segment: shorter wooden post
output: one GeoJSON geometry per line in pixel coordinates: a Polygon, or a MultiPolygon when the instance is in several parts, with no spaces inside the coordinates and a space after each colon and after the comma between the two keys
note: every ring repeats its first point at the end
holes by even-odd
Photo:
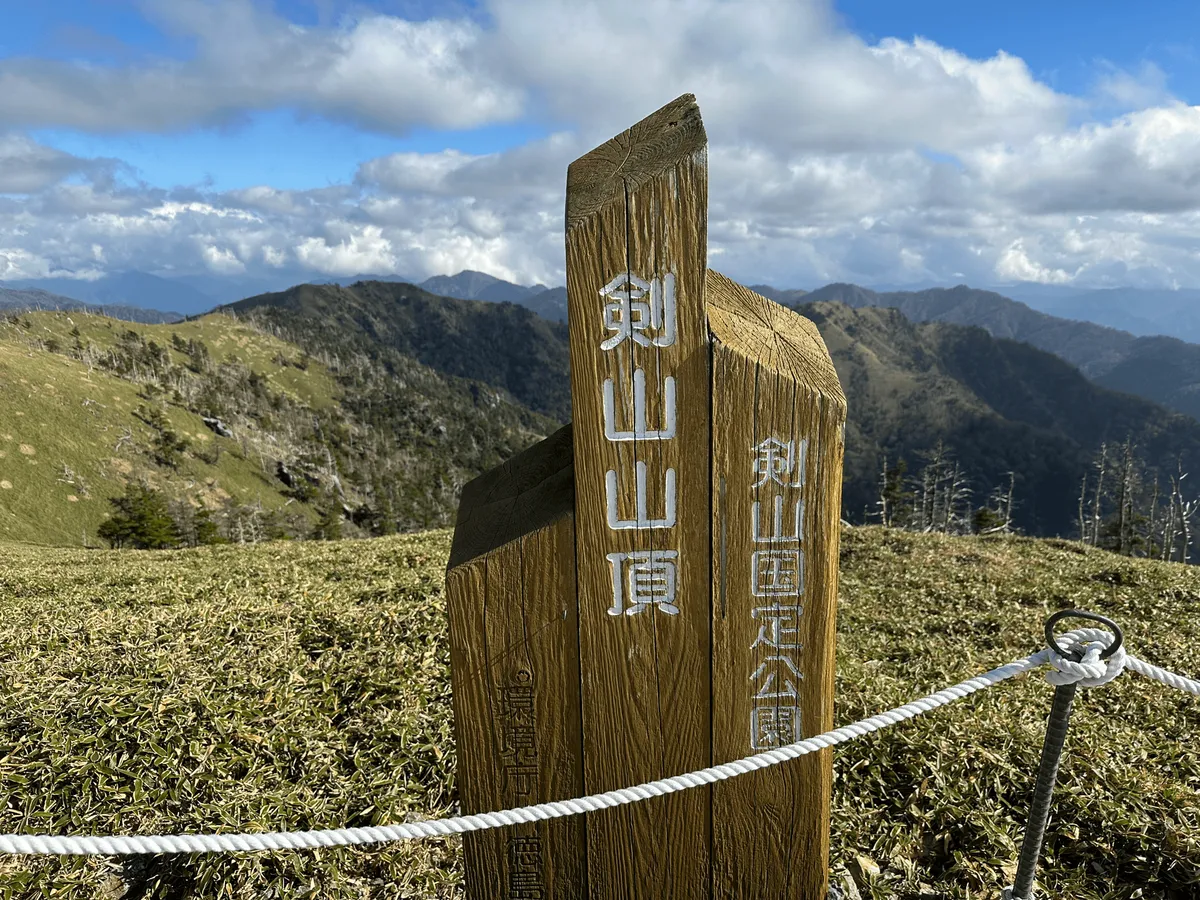
{"type": "MultiPolygon", "coordinates": [[[[580,796],[583,784],[582,773],[571,456],[571,430],[569,426],[464,487],[447,578],[447,592],[460,804],[464,813],[484,812],[580,796]]],[[[467,887],[471,900],[571,900],[585,895],[584,820],[578,816],[464,834],[467,887]]]]}
{"type": "MultiPolygon", "coordinates": [[[[711,270],[706,279],[706,302],[713,345],[713,735],[715,763],[728,762],[832,730],[840,502],[846,404],[833,364],[815,324],[711,270]]],[[[713,786],[713,898],[822,898],[826,897],[833,750],[829,748],[784,764],[713,786]]]]}

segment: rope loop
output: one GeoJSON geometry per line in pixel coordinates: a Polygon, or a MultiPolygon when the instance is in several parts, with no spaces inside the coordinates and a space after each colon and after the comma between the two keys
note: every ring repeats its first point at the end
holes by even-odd
{"type": "Polygon", "coordinates": [[[1110,631],[1094,628],[1080,628],[1067,633],[1056,639],[1056,644],[1065,654],[1080,649],[1084,656],[1078,662],[1065,657],[1062,653],[1048,648],[1044,651],[1047,661],[1052,668],[1046,675],[1047,681],[1055,687],[1074,683],[1081,687],[1093,687],[1106,684],[1119,676],[1125,667],[1127,656],[1123,644],[1105,661],[1100,658],[1102,652],[1111,646],[1117,637],[1110,631]]]}

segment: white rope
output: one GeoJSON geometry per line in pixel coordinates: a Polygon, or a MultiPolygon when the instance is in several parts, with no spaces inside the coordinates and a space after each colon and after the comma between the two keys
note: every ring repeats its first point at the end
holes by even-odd
{"type": "Polygon", "coordinates": [[[1114,642],[1116,636],[1107,630],[1092,628],[1080,628],[1062,637],[1068,640],[1066,650],[1081,649],[1085,651],[1082,660],[1078,662],[1066,658],[1047,647],[1048,662],[1053,667],[1046,675],[1047,681],[1056,686],[1074,683],[1082,687],[1093,687],[1108,683],[1117,677],[1124,668],[1129,658],[1123,645],[1106,661],[1099,660],[1100,653],[1114,642]]]}
{"type": "Polygon", "coordinates": [[[1074,682],[1083,687],[1097,686],[1112,681],[1126,668],[1167,685],[1200,696],[1200,681],[1189,679],[1128,655],[1123,645],[1106,661],[1098,660],[1099,653],[1112,644],[1116,637],[1105,629],[1081,628],[1058,637],[1060,648],[1066,640],[1066,649],[1078,648],[1086,650],[1084,657],[1079,663],[1066,659],[1047,648],[1048,662],[1053,668],[1046,675],[1047,681],[1057,686],[1074,682]]]}
{"type": "MultiPolygon", "coordinates": [[[[457,834],[596,811],[725,780],[845,742],[937,708],[1052,661],[1053,651],[1045,649],[923,698],[869,718],[808,739],[732,762],[627,788],[571,800],[548,802],[509,810],[386,826],[283,833],[82,837],[27,835],[0,835],[0,853],[77,855],[241,851],[342,846],[457,834]]],[[[1175,687],[1200,694],[1200,685],[1126,655],[1122,665],[1175,687]]],[[[1081,629],[1059,636],[1068,643],[1088,637],[1101,641],[1112,634],[1094,629],[1081,629]]],[[[1095,667],[1067,674],[1078,679],[1105,677],[1108,668],[1099,676],[1095,667]]],[[[1060,658],[1057,665],[1071,662],[1060,658]]]]}

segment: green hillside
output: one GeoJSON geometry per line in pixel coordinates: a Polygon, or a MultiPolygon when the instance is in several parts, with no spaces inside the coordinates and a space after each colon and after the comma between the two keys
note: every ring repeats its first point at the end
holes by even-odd
{"type": "Polygon", "coordinates": [[[390,364],[397,356],[412,358],[447,375],[474,380],[502,389],[526,407],[565,423],[571,417],[566,323],[546,321],[520,305],[436,296],[408,283],[365,281],[344,288],[336,285],[299,285],[286,291],[249,298],[224,308],[242,316],[248,314],[302,344],[321,344],[329,353],[366,353],[390,364]]]}
{"type": "MultiPolygon", "coordinates": [[[[790,305],[837,300],[853,307],[889,307],[898,309],[912,322],[934,321],[983,328],[994,337],[1027,343],[1064,359],[1102,387],[1139,396],[1200,420],[1200,344],[1162,335],[1140,337],[1117,328],[1041,312],[992,291],[974,289],[964,285],[915,291],[877,292],[851,284],[832,283],[794,300],[785,298],[790,292],[774,292],[773,298],[790,305]]],[[[1164,307],[1173,302],[1167,297],[1158,297],[1158,304],[1164,307]]],[[[1083,302],[1102,303],[1104,298],[1092,296],[1083,302]]],[[[1173,301],[1187,305],[1186,298],[1173,301]]],[[[1164,292],[1174,298],[1177,292],[1164,292]]]]}
{"type": "Polygon", "coordinates": [[[325,509],[332,510],[352,536],[449,524],[461,484],[552,430],[555,422],[503,397],[489,385],[445,374],[396,353],[383,364],[361,352],[317,357],[254,324],[220,314],[168,325],[135,325],[85,313],[40,311],[0,317],[0,538],[63,545],[96,544],[96,528],[110,509],[107,498],[120,495],[128,481],[143,481],[181,503],[222,511],[228,533],[237,528],[237,539],[306,535],[325,509]],[[168,430],[188,444],[173,460],[156,450],[168,430]],[[203,423],[202,416],[217,417],[234,436],[221,438],[203,423]]]}
{"type": "MultiPolygon", "coordinates": [[[[174,403],[163,403],[162,410],[172,429],[194,445],[176,469],[155,464],[148,451],[156,430],[136,413],[155,404],[147,394],[148,381],[122,377],[95,363],[95,357],[119,345],[130,324],[84,313],[30,312],[15,320],[0,320],[0,505],[0,538],[46,544],[97,546],[96,528],[110,510],[105,498],[120,494],[129,479],[141,478],[172,496],[190,497],[213,510],[230,501],[244,506],[259,503],[267,510],[281,510],[288,502],[254,451],[261,445],[261,434],[248,435],[245,448],[238,440],[219,437],[203,424],[200,415],[174,403]],[[87,359],[67,355],[77,341],[94,349],[87,359]]],[[[183,367],[187,357],[171,348],[170,334],[205,342],[216,365],[239,361],[251,371],[261,373],[267,385],[305,407],[320,409],[335,405],[333,378],[316,366],[306,373],[272,362],[277,355],[298,357],[296,348],[225,319],[212,319],[175,325],[137,326],[137,332],[163,349],[172,364],[183,367]]]]}
{"type": "MultiPolygon", "coordinates": [[[[542,320],[521,306],[437,297],[404,283],[361,282],[349,287],[307,285],[241,302],[220,313],[173,325],[137,326],[88,315],[42,312],[0,320],[0,420],[14,437],[1,447],[0,477],[14,486],[0,489],[0,537],[78,546],[93,531],[125,479],[144,478],[194,502],[220,502],[242,509],[257,536],[307,536],[317,520],[337,519],[348,537],[449,525],[462,484],[554,430],[571,414],[566,327],[542,320]],[[152,409],[189,444],[175,468],[155,459],[152,409]],[[217,416],[231,428],[235,439],[216,438],[199,416],[217,416]],[[64,464],[92,490],[72,493],[64,464]]],[[[1014,472],[1014,525],[1030,534],[1069,536],[1077,532],[1079,489],[1102,443],[1134,442],[1138,459],[1138,515],[1150,509],[1152,480],[1200,467],[1200,423],[1141,398],[1103,388],[1051,353],[989,335],[984,329],[937,322],[913,323],[894,310],[817,301],[798,308],[822,330],[849,399],[844,493],[844,518],[859,523],[876,508],[882,459],[908,464],[908,487],[939,441],[951,451],[972,493],[962,503],[968,520],[1014,472]]]]}
{"type": "MultiPolygon", "coordinates": [[[[453,814],[455,765],[443,584],[450,534],[441,531],[363,541],[270,543],[161,552],[60,550],[0,543],[0,833],[157,834],[325,829],[453,814]]],[[[1038,650],[1047,614],[1074,605],[1121,622],[1131,653],[1195,678],[1197,581],[1184,565],[1121,558],[1077,544],[1021,538],[920,535],[873,527],[842,529],[835,725],[850,724],[1038,650]]],[[[945,900],[992,897],[1012,881],[1052,691],[1040,671],[835,749],[831,863],[859,871],[865,898],[936,897],[945,900]]],[[[1079,691],[1038,879],[1050,896],[1087,900],[1182,900],[1200,891],[1200,722],[1196,698],[1128,672],[1111,685],[1079,691]]],[[[11,898],[295,898],[461,898],[460,841],[441,839],[340,849],[110,858],[0,856],[0,895],[11,898]]]]}

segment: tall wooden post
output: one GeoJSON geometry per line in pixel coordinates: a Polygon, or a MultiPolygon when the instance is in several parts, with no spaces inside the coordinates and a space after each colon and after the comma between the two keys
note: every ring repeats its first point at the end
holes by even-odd
{"type": "MultiPolygon", "coordinates": [[[[709,576],[709,373],[704,301],[707,183],[706,136],[693,97],[675,101],[569,166],[567,179],[566,254],[576,485],[576,552],[584,740],[584,784],[589,792],[607,791],[711,765],[709,576]]],[[[706,787],[588,816],[588,873],[597,897],[700,897],[708,886],[710,791],[706,787]]]]}
{"type": "MultiPolygon", "coordinates": [[[[464,489],[447,584],[462,810],[474,812],[626,787],[791,743],[831,728],[838,532],[845,401],[828,353],[811,322],[706,269],[707,142],[694,97],[685,95],[572,164],[568,171],[566,246],[574,421],[571,426],[464,489]],[[515,683],[530,709],[524,757],[513,757],[509,686],[515,683]],[[528,773],[523,796],[512,793],[517,769],[528,773]]],[[[486,898],[705,898],[825,898],[832,755],[829,750],[727,782],[569,819],[468,836],[465,851],[471,900],[486,898]]]]}

